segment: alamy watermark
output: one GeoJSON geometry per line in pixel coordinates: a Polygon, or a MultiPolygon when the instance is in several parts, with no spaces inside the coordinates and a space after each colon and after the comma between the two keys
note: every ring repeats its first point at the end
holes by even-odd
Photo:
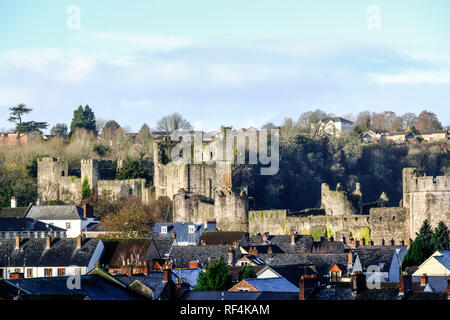
{"type": "Polygon", "coordinates": [[[70,5],[72,6],[67,7],[66,12],[69,15],[66,22],[67,28],[70,30],[80,30],[81,28],[81,10],[79,6],[75,5],[70,5]]]}
{"type": "Polygon", "coordinates": [[[258,164],[258,160],[262,166],[260,170],[260,175],[275,175],[279,169],[279,129],[270,129],[270,136],[267,129],[255,130],[257,129],[237,130],[233,130],[227,128],[214,140],[214,148],[208,149],[209,144],[205,147],[204,143],[205,139],[211,140],[211,136],[200,131],[189,132],[185,131],[174,131],[171,136],[171,140],[178,143],[171,149],[171,158],[172,162],[183,162],[187,164],[216,163],[247,164],[258,164]],[[248,163],[246,160],[248,152],[248,163]]]}
{"type": "Polygon", "coordinates": [[[381,10],[379,6],[377,5],[371,5],[366,9],[366,13],[369,15],[366,22],[367,28],[370,30],[380,30],[381,28],[381,10]]]}

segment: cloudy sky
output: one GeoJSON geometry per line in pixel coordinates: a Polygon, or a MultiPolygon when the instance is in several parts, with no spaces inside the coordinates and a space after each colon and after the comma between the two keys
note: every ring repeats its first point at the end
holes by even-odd
{"type": "Polygon", "coordinates": [[[14,1],[0,0],[0,129],[11,128],[7,120],[9,106],[24,103],[35,109],[29,119],[48,122],[52,125],[59,122],[70,124],[74,108],[81,104],[90,104],[99,119],[114,120],[136,132],[144,122],[154,127],[157,120],[168,113],[179,112],[186,118],[206,130],[217,129],[221,124],[235,127],[260,126],[267,122],[281,123],[285,117],[298,118],[301,113],[317,108],[340,115],[368,110],[377,111],[392,110],[399,114],[427,109],[436,113],[444,124],[450,124],[450,4],[446,1],[375,1],[355,0],[338,1],[260,0],[236,1],[189,0],[133,1],[28,0],[14,1]]]}

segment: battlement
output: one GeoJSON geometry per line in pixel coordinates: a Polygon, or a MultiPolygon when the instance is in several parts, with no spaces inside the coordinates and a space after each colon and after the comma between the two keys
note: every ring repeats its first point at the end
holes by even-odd
{"type": "Polygon", "coordinates": [[[450,192],[450,177],[444,176],[421,176],[416,168],[404,168],[403,171],[403,190],[404,194],[414,192],[450,192]]]}
{"type": "Polygon", "coordinates": [[[40,162],[44,163],[45,162],[49,163],[50,161],[50,163],[55,162],[59,162],[59,158],[53,157],[45,157],[41,159],[38,159],[38,163],[40,162]]]}

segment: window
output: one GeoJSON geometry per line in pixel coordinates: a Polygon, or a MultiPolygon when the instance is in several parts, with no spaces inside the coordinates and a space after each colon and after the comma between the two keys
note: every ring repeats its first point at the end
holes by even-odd
{"type": "Polygon", "coordinates": [[[167,234],[167,226],[161,226],[161,233],[163,234],[167,234]]]}
{"type": "Polygon", "coordinates": [[[65,268],[58,268],[57,271],[58,276],[65,276],[66,272],[65,273],[65,268]]]}
{"type": "Polygon", "coordinates": [[[26,274],[28,279],[29,278],[33,278],[33,270],[32,268],[28,268],[26,274]]]}
{"type": "Polygon", "coordinates": [[[71,228],[71,223],[70,222],[66,222],[66,228],[67,230],[71,228]]]}
{"type": "Polygon", "coordinates": [[[194,233],[195,231],[195,226],[193,225],[189,225],[188,228],[188,232],[190,233],[194,233]]]}
{"type": "Polygon", "coordinates": [[[44,271],[44,276],[47,277],[52,277],[52,269],[50,268],[45,268],[44,271]]]}
{"type": "Polygon", "coordinates": [[[239,291],[242,292],[249,292],[249,289],[247,288],[239,288],[239,291]]]}

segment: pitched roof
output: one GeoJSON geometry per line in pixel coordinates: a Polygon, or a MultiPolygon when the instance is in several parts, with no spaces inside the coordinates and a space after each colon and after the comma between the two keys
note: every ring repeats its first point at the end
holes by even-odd
{"type": "MultiPolygon", "coordinates": [[[[201,267],[209,265],[211,261],[217,260],[221,257],[223,257],[226,263],[228,255],[228,246],[223,245],[219,245],[213,246],[208,245],[206,246],[173,246],[169,257],[173,262],[174,266],[177,268],[184,268],[188,267],[190,261],[198,261],[198,265],[201,267]]],[[[240,251],[235,249],[235,260],[239,259],[241,255],[240,251]]]]}
{"type": "Polygon", "coordinates": [[[171,272],[173,282],[176,283],[176,279],[178,278],[189,284],[191,289],[197,284],[198,277],[201,272],[203,272],[204,271],[200,268],[197,268],[193,269],[172,269],[172,274],[171,272]]]}
{"type": "Polygon", "coordinates": [[[434,258],[439,262],[446,268],[450,270],[450,250],[439,250],[439,252],[443,255],[439,256],[436,255],[434,258]]]}
{"type": "Polygon", "coordinates": [[[300,277],[303,275],[311,275],[316,273],[310,266],[303,264],[297,264],[293,265],[289,265],[267,266],[258,272],[258,276],[265,272],[266,270],[270,269],[277,274],[277,275],[286,279],[292,284],[297,287],[299,286],[300,277]]]}
{"type": "Polygon", "coordinates": [[[25,216],[27,212],[30,207],[19,207],[15,208],[0,208],[0,216],[1,218],[5,218],[20,217],[21,218],[25,216]]]}
{"type": "Polygon", "coordinates": [[[124,260],[130,260],[131,265],[137,262],[143,262],[145,261],[150,264],[151,260],[149,252],[149,248],[152,240],[150,239],[122,239],[120,240],[104,240],[105,247],[105,251],[101,259],[101,264],[111,267],[117,267],[122,265],[124,260]]]}
{"type": "Polygon", "coordinates": [[[51,225],[29,218],[0,218],[0,232],[27,232],[25,231],[34,232],[62,232],[67,230],[51,225]]]}
{"type": "Polygon", "coordinates": [[[49,295],[68,295],[81,294],[86,295],[93,300],[135,300],[140,298],[125,288],[103,278],[103,277],[96,275],[84,275],[80,277],[80,289],[69,289],[67,285],[68,277],[48,277],[38,278],[12,279],[5,280],[9,283],[20,288],[24,292],[28,294],[49,295]]]}
{"type": "Polygon", "coordinates": [[[227,232],[219,231],[221,232],[203,232],[201,236],[200,237],[200,243],[203,239],[205,241],[207,245],[232,245],[236,242],[240,242],[241,238],[242,239],[245,234],[244,232],[237,232],[233,231],[227,232]]]}
{"type": "Polygon", "coordinates": [[[298,293],[272,292],[231,292],[209,291],[202,291],[200,292],[190,291],[183,294],[180,298],[183,300],[298,300],[298,293]]]}
{"type": "Polygon", "coordinates": [[[174,231],[175,237],[176,242],[174,244],[185,242],[197,244],[201,235],[205,228],[203,223],[185,222],[172,222],[168,223],[156,223],[154,227],[154,231],[153,236],[160,238],[171,238],[174,231]],[[167,233],[162,233],[161,230],[163,226],[167,227],[167,233]],[[192,233],[189,232],[189,227],[194,225],[194,232],[192,233]]]}
{"type": "Polygon", "coordinates": [[[328,271],[337,263],[344,273],[348,272],[347,271],[347,254],[344,253],[340,254],[298,254],[285,253],[281,254],[270,255],[262,254],[258,256],[268,265],[272,266],[281,265],[304,264],[311,265],[315,267],[317,272],[322,276],[328,274],[328,271]]]}
{"type": "Polygon", "coordinates": [[[260,291],[277,292],[287,292],[298,293],[298,287],[294,286],[291,282],[286,279],[282,277],[278,277],[274,278],[248,278],[243,280],[250,284],[255,288],[260,291]]]}
{"type": "Polygon", "coordinates": [[[50,249],[46,249],[46,239],[34,238],[21,240],[20,249],[15,249],[15,239],[4,239],[0,240],[0,266],[4,267],[9,265],[12,266],[63,266],[88,266],[89,263],[101,239],[85,239],[83,240],[81,249],[77,249],[77,239],[60,239],[62,238],[53,239],[50,249]]]}
{"type": "Polygon", "coordinates": [[[137,275],[132,275],[131,277],[127,275],[118,275],[113,277],[120,282],[128,287],[130,285],[135,281],[138,281],[145,286],[153,290],[153,299],[156,300],[160,299],[161,295],[167,284],[167,282],[163,282],[163,272],[153,272],[146,275],[139,274],[137,275]]]}
{"type": "Polygon", "coordinates": [[[54,206],[32,206],[25,217],[32,218],[38,220],[78,220],[83,219],[83,213],[82,209],[74,205],[58,205],[54,206]]]}
{"type": "Polygon", "coordinates": [[[395,247],[390,248],[384,247],[373,247],[367,246],[369,247],[360,247],[354,250],[359,258],[363,270],[366,270],[369,266],[374,265],[378,266],[381,271],[389,271],[390,266],[396,249],[395,247]]]}
{"type": "MultiPolygon", "coordinates": [[[[295,245],[291,244],[291,235],[269,235],[265,241],[265,245],[273,245],[278,247],[284,252],[295,253],[293,252],[302,253],[310,253],[314,242],[312,236],[304,235],[295,235],[295,245]]],[[[255,235],[250,238],[250,246],[260,245],[263,240],[263,235],[255,235]]]]}

